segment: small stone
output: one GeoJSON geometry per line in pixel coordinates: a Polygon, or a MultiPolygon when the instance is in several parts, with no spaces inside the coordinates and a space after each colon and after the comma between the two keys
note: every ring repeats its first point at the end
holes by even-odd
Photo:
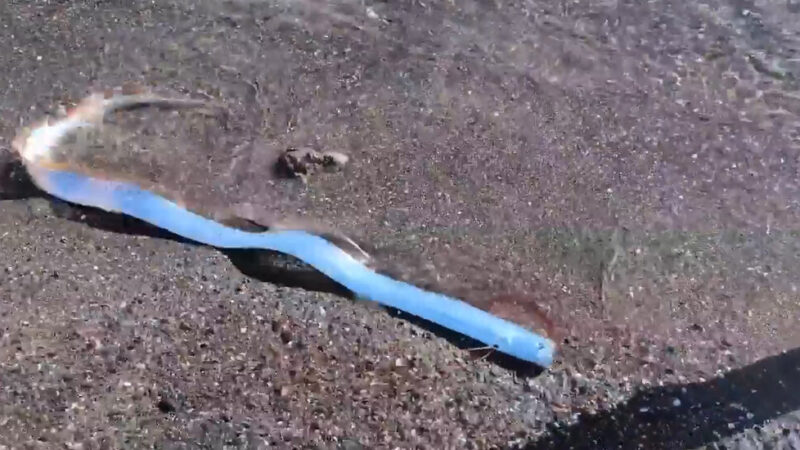
{"type": "Polygon", "coordinates": [[[372,6],[366,8],[366,14],[368,18],[375,20],[380,19],[380,17],[376,12],[372,6]]]}
{"type": "Polygon", "coordinates": [[[293,178],[299,178],[304,181],[314,172],[317,166],[321,166],[329,169],[342,167],[349,161],[349,157],[343,153],[331,151],[325,152],[318,152],[310,148],[305,147],[303,148],[289,148],[278,158],[275,168],[279,174],[293,178]]]}
{"type": "Polygon", "coordinates": [[[343,166],[348,163],[349,157],[343,153],[335,152],[325,152],[323,155],[323,164],[326,166],[335,166],[339,167],[343,166]]]}
{"type": "Polygon", "coordinates": [[[464,422],[469,425],[475,425],[479,423],[480,422],[480,418],[476,412],[472,411],[463,411],[461,415],[464,422]]]}

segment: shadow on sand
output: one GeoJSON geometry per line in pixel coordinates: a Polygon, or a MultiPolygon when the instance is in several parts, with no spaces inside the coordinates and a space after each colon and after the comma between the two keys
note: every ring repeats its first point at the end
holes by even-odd
{"type": "MultiPolygon", "coordinates": [[[[115,233],[144,236],[175,241],[190,245],[202,245],[129,216],[71,204],[53,197],[35,186],[22,165],[16,161],[1,161],[0,166],[0,200],[43,198],[51,203],[53,214],[60,218],[82,223],[94,228],[115,233]]],[[[288,287],[330,293],[354,300],[354,294],[346,288],[313,268],[290,256],[271,251],[251,249],[217,249],[227,256],[233,265],[244,275],[261,281],[288,287]]],[[[485,345],[470,338],[433,323],[392,308],[383,307],[390,315],[404,319],[446,340],[461,349],[469,350],[472,358],[483,358],[522,377],[536,377],[544,370],[536,365],[500,353],[485,349],[485,345]]]]}
{"type": "Polygon", "coordinates": [[[561,429],[552,428],[546,436],[527,445],[526,450],[560,449],[663,449],[694,448],[708,444],[750,428],[762,426],[765,422],[800,408],[800,349],[794,349],[778,355],[766,358],[707,382],[668,386],[644,390],[619,407],[593,416],[583,417],[577,424],[561,429]]]}

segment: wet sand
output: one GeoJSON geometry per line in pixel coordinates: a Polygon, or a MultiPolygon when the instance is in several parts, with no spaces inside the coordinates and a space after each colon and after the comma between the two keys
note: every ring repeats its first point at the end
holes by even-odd
{"type": "Polygon", "coordinates": [[[564,442],[582,448],[694,448],[705,445],[779,448],[798,439],[797,353],[798,344],[798,167],[797,27],[792,4],[724,1],[696,3],[482,2],[322,2],[8,2],[0,6],[0,56],[5,76],[0,82],[0,300],[0,425],[0,444],[21,449],[83,442],[83,448],[157,447],[448,448],[564,448],[564,442]],[[471,344],[411,319],[345,298],[307,269],[276,255],[226,254],[169,237],[132,220],[64,205],[32,189],[8,149],[18,128],[54,111],[57,104],[130,79],[184,95],[223,101],[232,113],[223,120],[171,114],[138,115],[111,134],[125,144],[104,163],[150,178],[191,203],[211,209],[232,206],[260,219],[295,216],[340,229],[374,253],[391,273],[459,296],[501,315],[535,326],[541,310],[555,325],[560,350],[558,363],[544,373],[463,349],[471,344]],[[346,153],[351,158],[344,170],[314,174],[307,183],[273,176],[275,156],[290,146],[346,153]]]}

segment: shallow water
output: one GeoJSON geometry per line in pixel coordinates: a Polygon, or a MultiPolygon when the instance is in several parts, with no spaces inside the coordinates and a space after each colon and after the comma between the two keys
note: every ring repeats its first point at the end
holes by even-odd
{"type": "Polygon", "coordinates": [[[225,122],[191,116],[137,115],[125,131],[108,131],[129,144],[99,162],[148,177],[191,204],[212,210],[233,205],[262,220],[295,215],[334,227],[361,241],[396,275],[455,294],[523,322],[536,320],[529,303],[545,311],[572,345],[563,345],[564,366],[582,372],[598,371],[597,380],[628,378],[680,383],[700,380],[800,345],[794,321],[800,312],[796,286],[798,198],[798,6],[791,2],[719,1],[696,2],[552,1],[354,2],[163,2],[136,13],[125,5],[10,3],[0,7],[11,38],[2,58],[8,75],[1,81],[3,137],[52,108],[62,96],[80,98],[88,86],[115,84],[133,78],[172,92],[223,100],[232,110],[225,122]],[[273,177],[271,168],[278,153],[291,145],[346,152],[352,159],[343,172],[317,174],[307,184],[273,177]],[[490,300],[506,292],[521,292],[514,305],[490,300]]]}

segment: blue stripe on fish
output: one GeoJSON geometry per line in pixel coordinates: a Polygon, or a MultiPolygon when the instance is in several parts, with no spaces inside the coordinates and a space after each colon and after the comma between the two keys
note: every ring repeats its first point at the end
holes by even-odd
{"type": "Polygon", "coordinates": [[[555,347],[551,340],[454,298],[421,289],[413,285],[393,279],[373,271],[344,251],[321,237],[302,231],[282,231],[250,232],[226,226],[187,210],[167,199],[129,183],[104,180],[66,171],[44,169],[40,166],[35,169],[39,184],[51,194],[66,201],[129,215],[188,239],[214,247],[232,249],[241,248],[273,250],[291,255],[310,265],[362,298],[395,308],[470,337],[511,356],[545,367],[552,365],[555,347]]]}

